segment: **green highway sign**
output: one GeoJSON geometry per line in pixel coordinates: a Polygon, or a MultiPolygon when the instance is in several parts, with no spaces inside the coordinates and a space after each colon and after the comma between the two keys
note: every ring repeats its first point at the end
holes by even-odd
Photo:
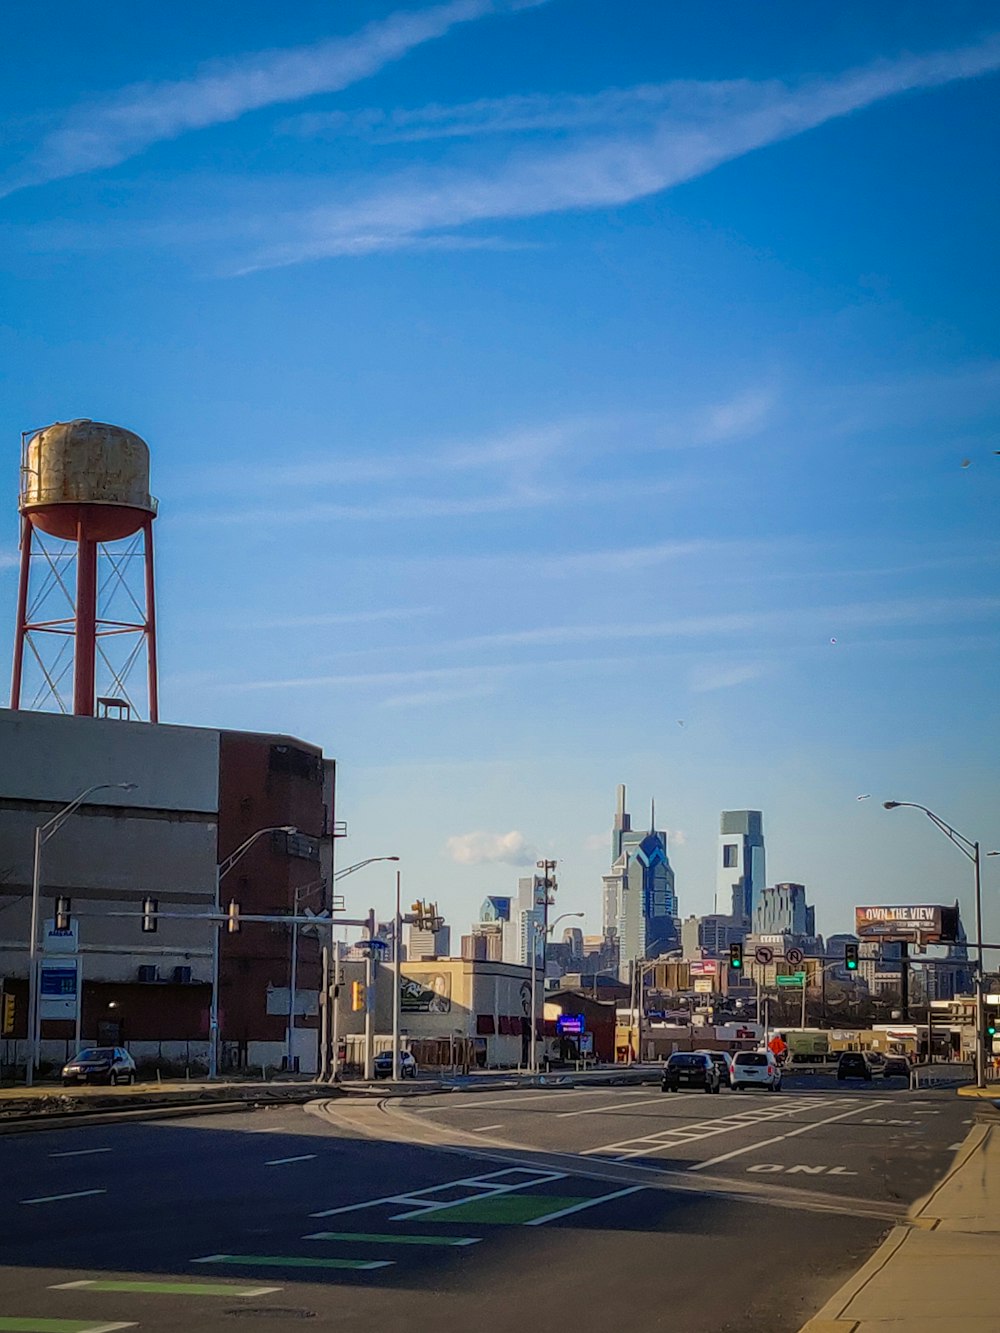
{"type": "Polygon", "coordinates": [[[805,971],[801,971],[786,975],[778,975],[775,979],[778,986],[792,986],[801,987],[805,981],[805,971]]]}

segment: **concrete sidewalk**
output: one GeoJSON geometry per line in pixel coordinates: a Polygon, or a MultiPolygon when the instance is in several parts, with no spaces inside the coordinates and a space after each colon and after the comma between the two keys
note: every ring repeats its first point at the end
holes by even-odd
{"type": "Polygon", "coordinates": [[[1000,1329],[1000,1291],[998,1287],[998,1262],[1000,1258],[1000,1122],[974,1125],[950,1169],[934,1190],[911,1210],[908,1226],[896,1226],[876,1253],[803,1328],[802,1333],[998,1333],[1000,1329]]]}

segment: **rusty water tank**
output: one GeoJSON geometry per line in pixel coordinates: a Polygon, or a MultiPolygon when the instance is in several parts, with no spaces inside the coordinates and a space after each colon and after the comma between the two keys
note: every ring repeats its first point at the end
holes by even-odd
{"type": "Polygon", "coordinates": [[[150,469],[148,444],[126,428],[86,419],[54,423],[34,433],[27,442],[22,466],[19,505],[21,513],[39,530],[57,538],[76,541],[83,532],[90,541],[109,542],[133,535],[156,513],[156,502],[149,492],[150,469]]]}

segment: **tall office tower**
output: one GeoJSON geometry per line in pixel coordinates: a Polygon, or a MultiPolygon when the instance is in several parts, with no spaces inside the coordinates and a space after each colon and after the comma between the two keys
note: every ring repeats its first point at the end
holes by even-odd
{"type": "Polygon", "coordinates": [[[806,904],[806,886],[796,883],[783,883],[770,887],[764,887],[756,894],[753,916],[753,931],[758,934],[787,934],[805,936],[815,936],[815,908],[806,904]]]}
{"type": "Polygon", "coordinates": [[[445,958],[450,956],[450,927],[443,924],[438,930],[424,929],[411,924],[406,927],[406,961],[415,962],[435,958],[445,958]]]}
{"type": "Polygon", "coordinates": [[[625,808],[625,786],[618,786],[616,813],[612,838],[612,865],[610,874],[604,877],[605,912],[616,911],[615,929],[618,940],[620,965],[624,974],[631,959],[654,956],[654,950],[665,952],[679,945],[679,918],[673,871],[669,864],[666,833],[655,830],[655,807],[651,807],[650,829],[646,832],[631,829],[630,817],[625,808]]]}
{"type": "Polygon", "coordinates": [[[758,897],[765,884],[765,853],[761,811],[748,810],[721,812],[716,904],[724,911],[727,898],[731,900],[731,914],[738,921],[751,925],[758,897]]]}
{"type": "Polygon", "coordinates": [[[534,875],[519,878],[517,895],[510,912],[510,920],[504,928],[504,961],[526,966],[531,965],[533,945],[536,965],[541,966],[544,958],[544,945],[541,931],[546,919],[545,898],[547,893],[544,876],[534,875]]]}

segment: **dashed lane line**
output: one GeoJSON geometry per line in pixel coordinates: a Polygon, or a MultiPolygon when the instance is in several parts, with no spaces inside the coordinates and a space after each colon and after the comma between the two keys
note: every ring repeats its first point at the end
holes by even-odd
{"type": "Polygon", "coordinates": [[[581,1110],[566,1112],[556,1113],[554,1118],[567,1118],[575,1116],[602,1114],[612,1114],[622,1109],[654,1104],[666,1105],[662,1093],[659,1096],[617,1103],[596,1107],[588,1107],[581,1110]]]}
{"type": "Polygon", "coordinates": [[[482,1237],[468,1237],[348,1232],[321,1231],[304,1236],[304,1240],[333,1240],[367,1244],[390,1244],[445,1247],[467,1247],[481,1242],[482,1237]]]}
{"type": "Polygon", "coordinates": [[[43,1196],[18,1201],[22,1204],[33,1205],[66,1200],[89,1196],[107,1194],[106,1188],[79,1191],[51,1196],[43,1196]]]}
{"type": "Polygon", "coordinates": [[[73,1290],[84,1289],[97,1292],[194,1296],[223,1296],[229,1298],[251,1298],[282,1291],[281,1286],[257,1286],[249,1287],[232,1284],[182,1281],[156,1281],[99,1279],[73,1281],[54,1285],[49,1290],[73,1290]]]}
{"type": "MultiPolygon", "coordinates": [[[[687,1169],[690,1171],[699,1171],[748,1153],[803,1134],[832,1123],[846,1119],[866,1108],[864,1104],[823,1120],[810,1122],[786,1133],[743,1147],[693,1165],[687,1169]]],[[[889,1104],[883,1101],[867,1103],[876,1106],[889,1104]]]]}
{"type": "Polygon", "coordinates": [[[471,1127],[473,1132],[485,1132],[503,1128],[503,1122],[484,1126],[471,1127]]]}
{"type": "Polygon", "coordinates": [[[393,1265],[394,1261],[388,1260],[373,1260],[369,1261],[334,1257],[275,1256],[251,1255],[217,1254],[193,1259],[189,1262],[203,1264],[227,1264],[246,1267],[319,1268],[361,1271],[366,1271],[378,1269],[393,1265]]]}
{"type": "Polygon", "coordinates": [[[113,1150],[109,1147],[99,1147],[79,1150],[53,1152],[48,1155],[52,1158],[59,1158],[72,1157],[86,1155],[91,1155],[110,1152],[113,1150]]]}
{"type": "Polygon", "coordinates": [[[286,1164],[315,1159],[317,1154],[313,1153],[277,1159],[272,1159],[263,1163],[268,1166],[286,1164]]]}

